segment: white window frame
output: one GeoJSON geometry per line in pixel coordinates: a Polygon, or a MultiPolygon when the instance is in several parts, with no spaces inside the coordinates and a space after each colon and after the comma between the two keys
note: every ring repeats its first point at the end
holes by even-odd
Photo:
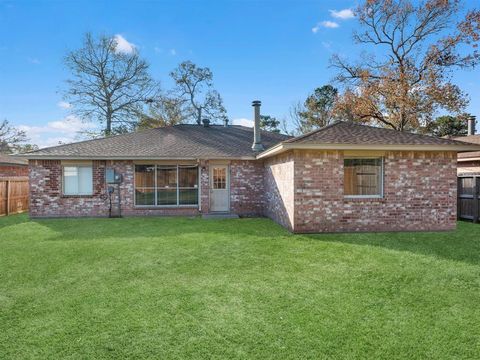
{"type": "MultiPolygon", "coordinates": [[[[62,195],[65,196],[92,196],[94,191],[94,187],[93,180],[94,176],[93,171],[93,165],[81,164],[63,164],[62,167],[62,195]],[[65,168],[68,168],[66,167],[84,168],[89,168],[91,169],[92,177],[91,182],[92,180],[92,191],[88,193],[74,193],[76,194],[70,193],[66,193],[65,190],[65,168]]],[[[78,169],[77,172],[79,173],[78,169]]]]}
{"type": "MultiPolygon", "coordinates": [[[[140,208],[198,208],[200,204],[200,197],[201,179],[200,166],[197,164],[171,164],[151,163],[145,164],[134,164],[134,180],[133,184],[134,188],[134,206],[140,208]],[[157,170],[158,166],[169,166],[176,167],[176,183],[177,203],[170,205],[158,205],[157,193],[158,189],[157,184],[157,170]],[[154,194],[154,204],[150,205],[136,204],[136,196],[135,192],[136,186],[136,173],[135,166],[140,165],[154,166],[154,179],[155,183],[154,194]],[[180,188],[178,183],[179,167],[195,167],[197,170],[197,204],[180,204],[179,194],[180,188]]],[[[180,189],[189,189],[183,187],[180,189]]]]}
{"type": "MultiPolygon", "coordinates": [[[[361,156],[346,156],[343,160],[343,170],[344,168],[343,176],[345,182],[345,160],[356,159],[371,159],[375,160],[380,159],[381,170],[380,183],[380,194],[370,195],[348,195],[344,194],[344,198],[349,199],[382,199],[384,196],[384,157],[378,156],[367,156],[369,157],[361,156]]],[[[345,184],[343,190],[345,193],[345,184]]]]}

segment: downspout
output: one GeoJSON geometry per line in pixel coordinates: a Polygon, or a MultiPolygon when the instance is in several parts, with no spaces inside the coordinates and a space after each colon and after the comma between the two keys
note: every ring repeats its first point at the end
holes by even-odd
{"type": "Polygon", "coordinates": [[[198,169],[199,177],[198,182],[199,180],[198,193],[198,207],[200,214],[202,211],[202,204],[201,197],[202,179],[202,168],[201,164],[200,159],[197,159],[198,169]]]}

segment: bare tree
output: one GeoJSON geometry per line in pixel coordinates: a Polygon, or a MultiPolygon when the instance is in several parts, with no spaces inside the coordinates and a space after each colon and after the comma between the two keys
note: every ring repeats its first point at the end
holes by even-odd
{"type": "Polygon", "coordinates": [[[208,67],[203,68],[199,67],[190,61],[185,61],[180,64],[170,75],[175,82],[177,87],[175,91],[179,99],[182,99],[186,105],[187,118],[195,120],[199,124],[201,124],[203,114],[205,114],[213,120],[226,120],[226,113],[221,96],[217,91],[213,89],[213,74],[208,67]]]}
{"type": "Polygon", "coordinates": [[[417,2],[406,0],[368,0],[355,11],[363,31],[354,34],[354,40],[363,47],[383,48],[383,55],[363,55],[357,64],[353,64],[336,55],[332,60],[332,64],[340,71],[336,79],[345,86],[345,91],[337,103],[336,111],[339,116],[348,116],[358,121],[378,124],[399,130],[414,130],[428,125],[437,111],[441,109],[456,113],[462,111],[468,103],[466,95],[451,80],[452,70],[456,68],[471,68],[480,62],[480,55],[476,49],[479,40],[480,20],[480,12],[473,10],[469,11],[461,22],[455,22],[460,10],[459,0],[428,0],[417,2]]]}
{"type": "Polygon", "coordinates": [[[22,143],[28,140],[25,131],[16,128],[10,125],[9,121],[5,119],[0,124],[0,153],[4,153],[8,154],[22,151],[22,143]]]}
{"type": "Polygon", "coordinates": [[[140,58],[138,51],[134,47],[130,52],[120,51],[116,38],[108,36],[101,36],[95,39],[91,34],[86,33],[82,48],[68,53],[65,59],[65,63],[72,73],[73,78],[67,81],[69,88],[65,94],[65,98],[71,102],[73,113],[85,120],[95,120],[104,126],[103,134],[107,136],[116,133],[130,131],[135,128],[142,108],[149,99],[154,98],[158,86],[149,75],[147,62],[140,58]]]}
{"type": "Polygon", "coordinates": [[[148,113],[142,115],[138,125],[138,129],[143,129],[161,127],[170,126],[183,123],[187,121],[187,117],[188,115],[185,110],[185,101],[176,97],[167,95],[161,95],[149,105],[148,113]]]}

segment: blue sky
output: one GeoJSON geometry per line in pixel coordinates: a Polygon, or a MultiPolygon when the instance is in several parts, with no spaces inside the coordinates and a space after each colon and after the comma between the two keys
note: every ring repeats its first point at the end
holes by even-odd
{"type": "MultiPolygon", "coordinates": [[[[79,48],[84,33],[119,35],[138,49],[151,65],[151,74],[161,81],[164,88],[172,86],[167,75],[179,62],[187,59],[212,69],[216,88],[223,96],[229,118],[239,122],[252,117],[251,101],[258,98],[263,102],[262,113],[282,118],[288,117],[291,104],[303,99],[316,87],[329,82],[335,73],[328,66],[329,58],[334,52],[346,55],[357,54],[359,50],[352,42],[352,30],[357,26],[347,10],[357,6],[355,1],[157,1],[0,1],[0,119],[7,118],[13,124],[26,130],[34,143],[44,146],[74,140],[76,131],[86,126],[71,116],[62,101],[61,91],[69,74],[61,61],[67,50],[79,48]]],[[[455,81],[472,97],[468,111],[480,116],[480,72],[476,70],[455,74],[455,81]]],[[[476,4],[471,0],[467,6],[476,4]]]]}

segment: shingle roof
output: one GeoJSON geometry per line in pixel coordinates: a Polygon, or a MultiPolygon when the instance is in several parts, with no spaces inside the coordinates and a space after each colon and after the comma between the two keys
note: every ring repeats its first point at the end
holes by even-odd
{"type": "Polygon", "coordinates": [[[463,142],[424,135],[422,135],[382,128],[374,127],[356,123],[348,122],[337,122],[328,126],[294,138],[288,139],[257,155],[257,158],[263,158],[273,156],[282,152],[294,149],[320,149],[327,150],[331,149],[342,150],[391,150],[424,151],[476,151],[480,150],[480,145],[472,144],[467,144],[463,142]]]}
{"type": "Polygon", "coordinates": [[[25,166],[28,165],[28,160],[23,158],[21,158],[14,156],[6,154],[0,154],[0,164],[3,165],[21,165],[25,166]]]}
{"type": "Polygon", "coordinates": [[[336,122],[336,123],[295,138],[285,141],[285,143],[333,144],[390,145],[462,145],[463,143],[458,141],[430,136],[410,133],[411,132],[402,132],[390,129],[374,127],[350,122],[336,122]]]}
{"type": "MultiPolygon", "coordinates": [[[[127,134],[57,146],[26,153],[25,157],[35,159],[185,159],[255,158],[256,154],[251,148],[253,140],[253,128],[238,126],[226,126],[213,125],[209,127],[187,124],[146,130],[127,134]]],[[[480,150],[480,145],[468,145],[464,142],[374,127],[348,122],[338,122],[320,129],[294,138],[273,132],[262,131],[262,142],[266,150],[258,156],[260,158],[290,149],[311,146],[326,148],[343,148],[374,149],[378,147],[436,150],[450,149],[454,151],[475,151],[480,150]]]]}
{"type": "MultiPolygon", "coordinates": [[[[210,125],[209,127],[187,124],[152,129],[126,134],[62,145],[42,149],[24,154],[28,158],[112,158],[116,159],[141,158],[149,159],[154,158],[176,159],[197,158],[254,158],[256,154],[251,148],[253,141],[253,128],[238,126],[228,126],[210,125]]],[[[262,144],[267,148],[289,138],[288,136],[271,132],[261,131],[262,144]]]]}
{"type": "MultiPolygon", "coordinates": [[[[479,144],[480,146],[480,135],[471,135],[467,136],[453,137],[454,140],[460,141],[473,144],[479,144]]],[[[458,156],[459,159],[480,158],[480,151],[475,151],[471,152],[459,153],[458,156]]]]}

